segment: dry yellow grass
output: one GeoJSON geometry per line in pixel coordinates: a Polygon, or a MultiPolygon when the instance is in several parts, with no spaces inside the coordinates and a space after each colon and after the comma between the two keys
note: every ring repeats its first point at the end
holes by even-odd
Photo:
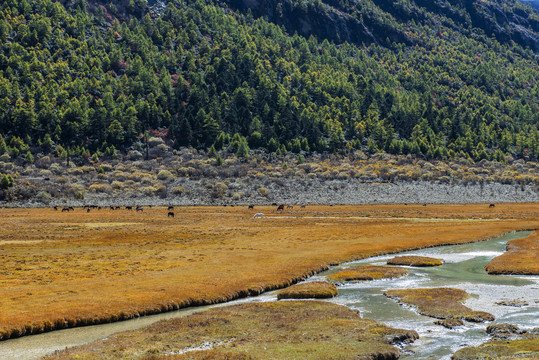
{"type": "Polygon", "coordinates": [[[464,290],[449,288],[424,288],[422,289],[409,289],[389,290],[383,293],[386,297],[397,299],[399,303],[403,303],[417,307],[417,311],[421,314],[440,319],[462,319],[473,322],[493,321],[495,319],[493,315],[482,311],[474,311],[462,304],[470,295],[464,290]]]}
{"type": "Polygon", "coordinates": [[[514,274],[535,275],[539,275],[539,232],[536,231],[526,238],[513,240],[507,243],[507,251],[503,254],[493,259],[490,263],[485,266],[486,271],[490,274],[514,274]]]}
{"type": "Polygon", "coordinates": [[[442,260],[434,258],[421,256],[398,256],[391,259],[387,260],[387,265],[403,265],[420,267],[424,267],[437,266],[442,265],[442,260]]]}
{"type": "Polygon", "coordinates": [[[0,209],[0,339],[66,327],[112,321],[194,305],[214,303],[285,286],[333,264],[376,255],[443,244],[455,244],[490,238],[514,230],[539,228],[536,204],[498,204],[494,210],[484,204],[474,205],[400,205],[312,207],[281,213],[274,212],[274,207],[256,207],[255,211],[242,207],[195,207],[175,208],[175,218],[167,218],[165,208],[145,209],[143,213],[132,211],[93,210],[90,214],[81,209],[66,213],[49,209],[0,209]],[[266,218],[252,219],[255,212],[265,212],[266,218]]]}
{"type": "Polygon", "coordinates": [[[327,276],[326,279],[334,283],[338,283],[358,281],[365,281],[400,277],[408,274],[408,270],[397,267],[368,265],[364,266],[360,266],[348,268],[334,273],[327,276]]]}
{"type": "Polygon", "coordinates": [[[315,299],[330,298],[334,297],[338,295],[338,291],[335,285],[329,283],[324,281],[315,281],[313,282],[308,282],[294,285],[284,289],[279,290],[277,293],[277,297],[280,301],[280,299],[315,299]]]}

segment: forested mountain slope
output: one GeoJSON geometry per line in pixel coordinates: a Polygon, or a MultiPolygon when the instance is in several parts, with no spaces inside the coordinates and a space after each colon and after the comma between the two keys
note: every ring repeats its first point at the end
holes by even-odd
{"type": "Polygon", "coordinates": [[[538,10],[539,10],[539,1],[537,0],[521,0],[521,2],[530,6],[538,10]]]}
{"type": "Polygon", "coordinates": [[[4,160],[33,161],[34,157],[53,152],[62,155],[69,149],[83,161],[111,156],[118,150],[144,148],[145,132],[158,133],[179,146],[224,148],[244,156],[249,147],[275,152],[323,151],[344,152],[354,148],[443,159],[459,155],[479,160],[487,158],[503,161],[505,154],[535,161],[539,155],[539,102],[538,13],[517,2],[492,0],[440,2],[436,1],[268,1],[205,1],[176,0],[163,4],[147,4],[143,1],[100,2],[35,0],[6,0],[0,6],[0,150],[4,160]]]}

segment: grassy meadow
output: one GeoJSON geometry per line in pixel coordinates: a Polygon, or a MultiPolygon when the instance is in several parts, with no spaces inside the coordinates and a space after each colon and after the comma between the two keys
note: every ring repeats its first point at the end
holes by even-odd
{"type": "Polygon", "coordinates": [[[88,213],[81,207],[66,213],[49,208],[33,209],[0,209],[0,338],[4,339],[61,328],[113,321],[190,306],[220,302],[285,286],[334,264],[381,254],[445,244],[453,244],[482,240],[515,230],[539,228],[537,204],[496,204],[496,208],[489,208],[488,204],[454,205],[398,205],[310,206],[277,212],[274,207],[176,207],[174,218],[167,217],[167,208],[145,208],[143,212],[124,210],[95,209],[88,213]],[[266,217],[254,219],[253,214],[263,212],[266,217]]]}

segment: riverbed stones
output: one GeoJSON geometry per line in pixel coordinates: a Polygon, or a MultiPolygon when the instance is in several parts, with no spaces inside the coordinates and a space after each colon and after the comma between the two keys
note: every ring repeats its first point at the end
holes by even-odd
{"type": "Polygon", "coordinates": [[[443,261],[440,259],[430,257],[418,256],[398,256],[391,259],[387,260],[387,265],[402,265],[418,267],[426,267],[437,266],[442,265],[443,261]]]}
{"type": "Polygon", "coordinates": [[[496,305],[506,306],[515,307],[523,307],[528,306],[528,302],[519,299],[515,299],[513,300],[504,300],[497,302],[496,301],[496,305]]]}
{"type": "Polygon", "coordinates": [[[310,282],[298,284],[289,287],[278,291],[277,293],[277,297],[279,300],[284,299],[316,299],[331,298],[337,296],[338,292],[336,286],[330,283],[323,281],[313,281],[315,282],[310,282]]]}
{"type": "Polygon", "coordinates": [[[488,334],[494,338],[503,339],[507,339],[512,337],[518,335],[525,333],[525,331],[520,330],[518,326],[511,324],[492,324],[487,326],[486,330],[487,334],[488,334]]]}
{"type": "Polygon", "coordinates": [[[462,302],[468,298],[469,294],[465,291],[459,289],[449,288],[423,288],[421,289],[409,289],[389,290],[383,293],[386,296],[396,300],[400,303],[409,305],[417,308],[418,313],[439,319],[460,319],[472,322],[494,321],[494,315],[481,311],[475,311],[463,305],[462,302]]]}
{"type": "Polygon", "coordinates": [[[445,328],[452,329],[459,326],[463,326],[464,324],[464,322],[460,319],[452,318],[450,319],[443,319],[435,321],[434,323],[438,325],[444,326],[445,328]]]}
{"type": "Polygon", "coordinates": [[[398,267],[368,265],[364,266],[360,266],[348,268],[331,274],[326,277],[327,280],[333,283],[342,283],[354,281],[365,281],[400,277],[408,274],[408,270],[398,267]]]}

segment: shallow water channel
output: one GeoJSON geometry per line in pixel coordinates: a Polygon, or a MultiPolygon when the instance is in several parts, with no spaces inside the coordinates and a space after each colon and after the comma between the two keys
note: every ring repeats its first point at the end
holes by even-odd
{"type": "MultiPolygon", "coordinates": [[[[444,260],[444,264],[437,267],[421,268],[407,267],[410,273],[404,278],[354,283],[339,287],[339,296],[330,301],[360,310],[362,317],[374,319],[392,327],[417,330],[421,338],[403,349],[400,359],[450,359],[450,355],[461,347],[478,345],[490,339],[485,332],[488,323],[473,323],[465,322],[465,326],[458,327],[452,330],[434,324],[435,319],[418,314],[411,309],[400,305],[384,296],[383,292],[390,289],[449,287],[466,290],[472,296],[464,304],[474,310],[486,311],[497,317],[493,323],[509,323],[517,325],[522,329],[539,326],[539,276],[510,276],[490,275],[485,272],[484,266],[494,257],[504,253],[506,241],[527,236],[531,232],[515,232],[487,241],[461,245],[445,246],[401,253],[398,255],[415,255],[439,258],[444,260]],[[523,307],[514,307],[495,305],[498,301],[516,299],[525,301],[530,305],[523,307]]],[[[395,255],[386,255],[345,264],[318,275],[308,280],[319,280],[328,274],[353,265],[383,265],[395,255]]]]}
{"type": "MultiPolygon", "coordinates": [[[[375,319],[392,327],[417,330],[421,339],[403,349],[402,359],[449,359],[451,354],[461,347],[479,344],[489,339],[485,331],[487,324],[466,323],[465,326],[450,330],[438,325],[434,325],[434,319],[420,315],[383,296],[384,291],[390,289],[437,287],[451,287],[465,290],[473,296],[464,304],[475,310],[487,311],[496,317],[495,323],[512,323],[522,328],[537,327],[539,316],[539,276],[497,276],[485,274],[484,267],[492,258],[503,253],[506,241],[527,236],[531,232],[515,232],[487,241],[470,244],[438,247],[402,253],[440,258],[444,260],[443,266],[428,268],[409,268],[409,275],[399,279],[373,281],[349,284],[339,287],[339,296],[329,301],[359,310],[362,317],[375,319]],[[515,299],[526,301],[529,305],[521,308],[495,305],[496,302],[515,299]]],[[[105,338],[116,332],[141,328],[160,320],[185,316],[210,307],[197,307],[115,323],[62,330],[0,342],[0,359],[9,359],[25,360],[37,359],[58,350],[105,338]]],[[[386,255],[344,264],[312,277],[306,281],[320,280],[330,273],[350,266],[372,264],[380,265],[396,255],[386,255]]],[[[213,306],[224,306],[245,302],[276,301],[275,291],[262,295],[213,306]]]]}

